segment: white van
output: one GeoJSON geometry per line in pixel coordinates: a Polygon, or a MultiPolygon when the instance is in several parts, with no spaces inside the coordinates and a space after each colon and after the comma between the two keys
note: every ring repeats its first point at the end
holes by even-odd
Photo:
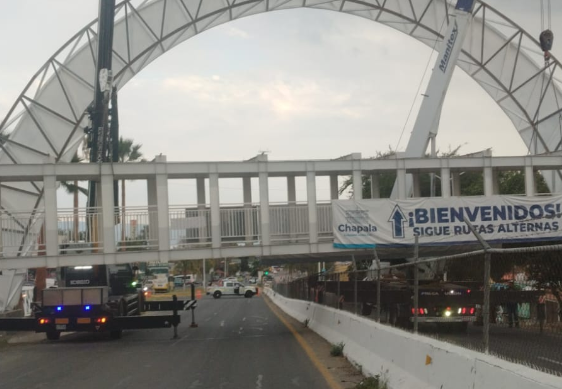
{"type": "Polygon", "coordinates": [[[196,283],[196,275],[190,274],[186,274],[188,275],[180,275],[174,276],[174,285],[177,286],[182,286],[186,284],[196,283]]]}

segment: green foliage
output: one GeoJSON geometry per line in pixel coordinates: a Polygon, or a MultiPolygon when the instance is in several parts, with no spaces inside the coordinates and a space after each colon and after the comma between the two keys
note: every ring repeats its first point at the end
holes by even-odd
{"type": "MultiPolygon", "coordinates": [[[[499,188],[499,194],[506,195],[525,194],[525,177],[523,171],[499,171],[497,177],[499,188]]],[[[473,196],[484,195],[484,182],[483,171],[465,171],[460,173],[460,183],[461,191],[460,195],[465,196],[473,196]]],[[[380,198],[390,198],[396,177],[395,172],[386,172],[378,174],[380,198]]],[[[421,197],[429,197],[431,193],[430,174],[425,173],[419,175],[420,183],[420,193],[421,197]]],[[[537,171],[534,176],[538,193],[550,193],[549,189],[542,175],[537,171]]],[[[362,175],[362,188],[363,198],[371,198],[371,175],[362,175]]],[[[340,196],[349,189],[350,197],[353,197],[353,191],[352,178],[348,177],[344,181],[339,189],[340,196]]],[[[386,152],[377,152],[373,159],[391,159],[395,157],[395,152],[389,148],[386,152]]],[[[458,156],[461,145],[446,152],[437,153],[440,157],[445,158],[458,156]]],[[[435,196],[441,196],[441,183],[438,173],[433,181],[435,196]]]]}
{"type": "Polygon", "coordinates": [[[342,342],[341,342],[337,344],[333,344],[331,347],[330,354],[332,356],[341,356],[343,355],[343,351],[345,344],[342,342]]]}
{"type": "Polygon", "coordinates": [[[383,379],[380,375],[376,375],[373,377],[368,377],[363,380],[355,386],[355,389],[389,389],[389,387],[386,379],[383,379]]]}

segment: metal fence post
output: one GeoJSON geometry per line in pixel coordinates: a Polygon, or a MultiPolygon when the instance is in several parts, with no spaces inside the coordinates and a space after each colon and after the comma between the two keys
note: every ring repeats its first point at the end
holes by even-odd
{"type": "Polygon", "coordinates": [[[358,276],[357,267],[355,259],[353,255],[352,256],[352,260],[354,271],[354,312],[356,316],[358,314],[357,310],[358,290],[358,279],[357,281],[358,276]]]}
{"type": "Polygon", "coordinates": [[[489,355],[489,341],[490,319],[490,282],[489,282],[491,274],[491,254],[486,250],[485,254],[484,273],[484,291],[483,314],[483,333],[484,353],[489,355]]]}
{"type": "Polygon", "coordinates": [[[341,292],[340,285],[341,273],[337,273],[337,289],[336,308],[339,309],[340,309],[340,304],[341,292]]]}
{"type": "Polygon", "coordinates": [[[380,323],[381,317],[381,269],[380,260],[377,253],[375,248],[374,252],[377,268],[377,285],[376,294],[377,292],[376,301],[376,320],[379,324],[380,323]]]}
{"type": "Polygon", "coordinates": [[[419,238],[417,235],[415,238],[415,251],[414,256],[415,254],[414,265],[414,333],[418,334],[418,325],[419,303],[419,273],[418,269],[419,253],[419,238]]]}

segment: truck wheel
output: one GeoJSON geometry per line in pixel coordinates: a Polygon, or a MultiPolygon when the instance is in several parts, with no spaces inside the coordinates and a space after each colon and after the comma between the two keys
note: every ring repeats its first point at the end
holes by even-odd
{"type": "Polygon", "coordinates": [[[50,340],[59,340],[60,338],[60,331],[47,331],[46,334],[47,339],[50,340]]]}
{"type": "Polygon", "coordinates": [[[120,339],[122,336],[122,330],[111,330],[110,333],[110,338],[113,339],[120,339]]]}
{"type": "Polygon", "coordinates": [[[255,294],[251,291],[246,291],[244,295],[245,298],[249,298],[253,297],[253,294],[255,294]]]}
{"type": "Polygon", "coordinates": [[[220,291],[216,291],[213,293],[213,297],[216,299],[220,298],[222,294],[220,291]]]}

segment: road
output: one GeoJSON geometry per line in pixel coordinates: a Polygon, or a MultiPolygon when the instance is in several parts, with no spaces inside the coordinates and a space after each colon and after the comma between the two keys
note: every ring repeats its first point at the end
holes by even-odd
{"type": "Polygon", "coordinates": [[[172,329],[125,331],[121,340],[110,340],[108,336],[79,333],[63,336],[60,341],[52,342],[44,340],[28,344],[8,345],[0,348],[0,388],[16,389],[21,388],[136,388],[241,389],[283,389],[292,388],[325,389],[330,387],[321,372],[315,366],[289,330],[270,309],[261,296],[248,299],[237,297],[226,297],[216,300],[206,295],[200,302],[195,314],[199,328],[189,328],[192,313],[184,311],[177,339],[172,339],[172,329]]]}

